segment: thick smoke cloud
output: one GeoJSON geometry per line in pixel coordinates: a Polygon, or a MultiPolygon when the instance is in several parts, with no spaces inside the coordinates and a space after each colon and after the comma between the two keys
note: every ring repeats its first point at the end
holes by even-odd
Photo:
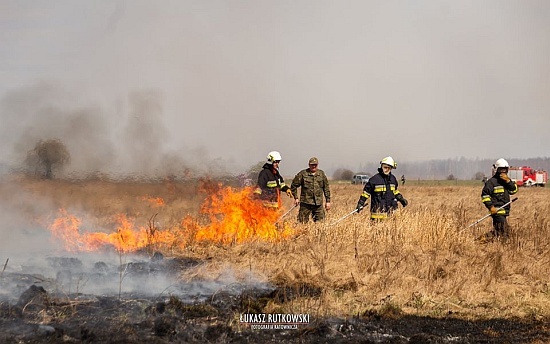
{"type": "Polygon", "coordinates": [[[40,82],[29,87],[8,92],[0,101],[3,124],[0,130],[0,144],[2,152],[2,162],[12,168],[21,167],[26,155],[40,140],[59,139],[67,148],[71,156],[70,164],[64,169],[64,175],[76,178],[84,178],[95,172],[116,176],[131,175],[138,177],[145,177],[189,174],[194,173],[214,174],[227,172],[222,164],[208,158],[208,154],[199,148],[178,150],[169,148],[168,143],[173,141],[167,128],[162,93],[154,90],[147,90],[130,92],[125,98],[118,99],[114,105],[92,102],[76,90],[68,90],[61,85],[47,82],[40,82]]]}
{"type": "Polygon", "coordinates": [[[113,160],[113,147],[107,122],[107,114],[103,113],[97,106],[88,106],[84,104],[79,104],[74,95],[60,87],[52,84],[42,82],[27,88],[8,92],[2,99],[0,106],[3,122],[1,138],[1,145],[5,156],[10,156],[8,162],[13,165],[22,162],[27,152],[32,149],[39,140],[58,138],[69,148],[74,167],[78,169],[92,171],[109,165],[113,160]]]}

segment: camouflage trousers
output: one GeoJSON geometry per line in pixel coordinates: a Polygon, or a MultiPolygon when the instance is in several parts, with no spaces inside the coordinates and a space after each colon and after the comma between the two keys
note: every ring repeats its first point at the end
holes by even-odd
{"type": "Polygon", "coordinates": [[[311,215],[314,222],[321,221],[325,219],[325,211],[323,205],[313,205],[304,203],[300,203],[300,206],[298,216],[298,221],[302,223],[307,223],[311,215]]]}

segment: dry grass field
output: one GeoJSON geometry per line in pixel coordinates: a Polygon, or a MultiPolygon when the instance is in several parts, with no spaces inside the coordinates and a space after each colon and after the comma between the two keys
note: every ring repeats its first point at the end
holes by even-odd
{"type": "MultiPolygon", "coordinates": [[[[408,182],[399,188],[410,204],[398,211],[391,219],[381,222],[370,222],[367,209],[336,224],[332,223],[353,211],[361,192],[361,186],[335,182],[331,187],[333,204],[325,222],[302,225],[295,221],[297,210],[292,211],[276,226],[242,237],[228,229],[234,240],[198,239],[197,233],[205,229],[212,230],[211,221],[220,221],[216,229],[240,224],[238,219],[223,223],[223,200],[204,202],[211,194],[221,191],[215,183],[178,182],[169,180],[152,183],[118,183],[100,180],[73,182],[56,180],[50,181],[11,176],[3,178],[0,188],[4,208],[22,217],[38,231],[52,231],[52,225],[62,218],[78,219],[78,232],[103,232],[100,245],[96,239],[93,246],[89,237],[68,238],[67,230],[53,239],[59,242],[75,240],[87,241],[65,246],[74,250],[100,249],[101,244],[113,239],[111,250],[133,250],[150,255],[158,250],[166,256],[196,258],[204,263],[181,273],[181,280],[190,281],[220,278],[228,268],[234,273],[237,283],[245,284],[252,279],[281,286],[293,286],[296,294],[289,302],[267,301],[259,311],[266,313],[308,313],[313,318],[337,317],[342,318],[381,316],[396,318],[406,315],[439,318],[451,317],[471,321],[494,319],[517,319],[547,323],[550,317],[550,188],[521,188],[509,219],[513,233],[507,242],[478,243],[473,239],[491,229],[490,217],[472,228],[466,228],[487,213],[480,199],[482,183],[408,182]],[[216,207],[217,211],[209,213],[207,207],[216,207]],[[126,229],[136,235],[123,234],[126,229]],[[109,232],[119,234],[108,238],[109,232]]],[[[272,224],[291,206],[290,199],[284,199],[284,211],[267,220],[272,224]]],[[[238,329],[237,320],[228,323],[238,329]]],[[[245,212],[238,216],[250,216],[245,212]]]]}

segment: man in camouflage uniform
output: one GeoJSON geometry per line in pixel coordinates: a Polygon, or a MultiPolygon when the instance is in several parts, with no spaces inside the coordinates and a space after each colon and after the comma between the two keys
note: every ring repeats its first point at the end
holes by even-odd
{"type": "Polygon", "coordinates": [[[291,184],[291,191],[295,200],[295,206],[300,205],[298,219],[302,223],[307,223],[311,215],[314,222],[324,220],[325,216],[325,208],[328,212],[331,206],[330,199],[330,192],[329,183],[324,171],[318,169],[318,160],[315,156],[309,159],[309,167],[299,172],[294,178],[291,184]],[[300,198],[297,197],[297,190],[300,186],[300,198]],[[323,208],[323,195],[326,202],[323,208]]]}

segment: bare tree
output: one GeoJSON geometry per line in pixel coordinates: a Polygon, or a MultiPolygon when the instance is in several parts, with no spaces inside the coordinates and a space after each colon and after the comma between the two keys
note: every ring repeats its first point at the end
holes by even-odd
{"type": "Polygon", "coordinates": [[[485,177],[485,173],[479,171],[477,172],[476,172],[473,178],[475,180],[483,180],[485,177]]]}
{"type": "Polygon", "coordinates": [[[34,149],[28,152],[25,162],[27,166],[34,170],[36,174],[41,172],[44,177],[51,180],[54,176],[54,171],[62,169],[70,160],[70,155],[64,144],[58,139],[49,139],[47,140],[41,140],[35,145],[34,149]]]}
{"type": "Polygon", "coordinates": [[[338,168],[333,174],[333,179],[338,180],[349,180],[353,177],[354,173],[354,172],[348,169],[342,168],[338,168]]]}

